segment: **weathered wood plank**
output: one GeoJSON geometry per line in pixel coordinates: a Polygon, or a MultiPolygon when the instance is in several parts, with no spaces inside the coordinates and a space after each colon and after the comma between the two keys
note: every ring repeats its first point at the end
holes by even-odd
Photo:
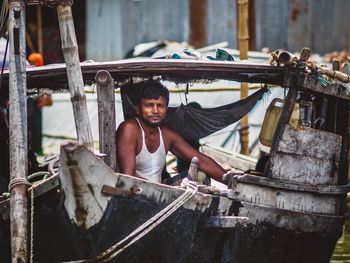
{"type": "Polygon", "coordinates": [[[327,132],[312,129],[304,127],[301,129],[293,129],[290,125],[286,125],[282,138],[276,146],[276,154],[272,155],[270,159],[270,174],[272,178],[310,184],[337,184],[338,180],[338,170],[341,147],[341,136],[327,132]]]}
{"type": "Polygon", "coordinates": [[[100,152],[106,154],[104,158],[105,163],[114,171],[120,170],[117,168],[116,145],[116,136],[114,136],[116,128],[115,96],[114,89],[114,82],[107,70],[106,72],[103,70],[96,73],[95,79],[97,87],[98,118],[99,130],[99,144],[100,152]]]}
{"type": "Polygon", "coordinates": [[[274,188],[296,191],[308,192],[312,193],[332,195],[344,195],[350,192],[350,184],[337,186],[335,185],[313,185],[295,182],[273,179],[261,176],[257,176],[248,174],[244,174],[244,176],[236,176],[231,183],[234,184],[237,182],[247,183],[259,185],[268,186],[274,188]]]}
{"type": "Polygon", "coordinates": [[[272,170],[270,174],[272,178],[302,183],[311,184],[329,184],[336,185],[338,181],[338,163],[331,160],[324,160],[312,157],[299,155],[293,155],[281,153],[278,153],[270,159],[271,166],[270,170],[272,170]]]}
{"type": "Polygon", "coordinates": [[[350,100],[350,83],[345,83],[335,80],[332,81],[328,83],[322,83],[319,81],[319,77],[315,74],[307,74],[303,75],[299,75],[298,82],[302,89],[306,91],[320,93],[347,100],[350,100]]]}
{"type": "Polygon", "coordinates": [[[238,200],[273,208],[298,212],[313,213],[333,215],[337,215],[341,209],[342,199],[337,195],[320,195],[312,193],[291,191],[268,187],[259,185],[249,184],[239,182],[234,185],[233,191],[229,192],[229,197],[238,200]]]}
{"type": "Polygon", "coordinates": [[[93,150],[93,139],[89,120],[85,94],[84,89],[84,84],[80,66],[77,43],[75,32],[71,7],[72,6],[58,6],[57,10],[61,39],[62,49],[66,65],[67,72],[67,76],[73,109],[74,117],[78,140],[78,142],[86,145],[89,149],[93,150]]]}
{"type": "Polygon", "coordinates": [[[264,222],[265,223],[271,223],[272,225],[281,229],[286,229],[296,231],[300,231],[308,233],[320,233],[325,234],[334,233],[334,229],[342,225],[346,218],[345,216],[329,215],[324,214],[289,211],[288,210],[280,209],[274,207],[270,207],[249,202],[242,201],[241,203],[243,207],[240,208],[238,216],[248,217],[251,223],[255,224],[264,222]]]}
{"type": "Polygon", "coordinates": [[[241,227],[249,223],[249,218],[245,217],[231,216],[210,216],[206,226],[210,228],[233,228],[237,227],[237,225],[241,226],[241,227]]]}
{"type": "Polygon", "coordinates": [[[74,143],[69,143],[61,146],[60,161],[60,171],[59,173],[62,186],[66,197],[65,202],[65,206],[70,218],[76,222],[78,226],[87,229],[99,222],[102,217],[104,212],[111,197],[103,195],[101,190],[104,184],[111,185],[116,185],[118,178],[110,168],[100,159],[95,157],[93,153],[85,148],[77,147],[74,143]]]}
{"type": "Polygon", "coordinates": [[[280,141],[277,146],[277,152],[312,157],[320,159],[328,160],[332,160],[338,163],[340,157],[342,138],[341,136],[333,133],[328,132],[305,127],[299,129],[295,129],[291,126],[287,125],[285,130],[280,141]]]}
{"type": "Polygon", "coordinates": [[[10,203],[11,233],[11,242],[12,262],[26,262],[28,258],[27,246],[28,226],[28,203],[26,179],[27,173],[27,154],[28,150],[27,129],[26,72],[26,64],[25,23],[25,6],[23,0],[14,0],[9,2],[9,44],[10,48],[9,52],[10,80],[9,87],[10,109],[9,125],[10,171],[10,184],[9,188],[11,196],[10,203]]]}

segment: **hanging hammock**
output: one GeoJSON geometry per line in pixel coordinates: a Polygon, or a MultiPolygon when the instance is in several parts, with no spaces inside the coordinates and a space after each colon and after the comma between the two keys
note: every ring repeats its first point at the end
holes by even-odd
{"type": "MultiPolygon", "coordinates": [[[[249,113],[256,104],[268,90],[267,88],[263,88],[246,98],[233,103],[213,108],[197,108],[190,105],[186,105],[182,104],[177,107],[169,107],[167,116],[164,121],[164,124],[174,129],[187,141],[195,141],[222,129],[236,122],[249,113]]],[[[122,93],[122,100],[125,119],[128,119],[137,117],[135,107],[126,93],[122,93]]]]}

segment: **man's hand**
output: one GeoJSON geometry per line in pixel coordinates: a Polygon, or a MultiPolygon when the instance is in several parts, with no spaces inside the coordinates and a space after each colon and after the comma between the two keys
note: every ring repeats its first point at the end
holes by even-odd
{"type": "Polygon", "coordinates": [[[237,177],[239,178],[240,176],[244,176],[244,172],[239,170],[233,170],[229,171],[222,175],[222,179],[225,183],[227,185],[231,182],[233,177],[237,177]]]}

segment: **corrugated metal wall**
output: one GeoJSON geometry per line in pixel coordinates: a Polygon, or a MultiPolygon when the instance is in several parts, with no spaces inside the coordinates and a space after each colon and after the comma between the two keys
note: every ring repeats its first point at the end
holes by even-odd
{"type": "Polygon", "coordinates": [[[293,51],[299,51],[304,47],[310,47],[312,51],[323,54],[335,50],[343,50],[349,48],[350,16],[350,0],[283,0],[256,0],[257,44],[257,48],[268,47],[272,50],[281,48],[293,51]]]}
{"type": "Polygon", "coordinates": [[[207,0],[207,44],[209,45],[214,44],[219,42],[228,41],[231,48],[237,48],[237,19],[236,15],[237,11],[237,5],[235,0],[207,0]]]}
{"type": "Polygon", "coordinates": [[[119,59],[123,57],[134,45],[144,42],[159,40],[169,39],[177,41],[183,41],[188,39],[189,30],[188,29],[188,1],[186,0],[121,0],[87,0],[87,48],[86,55],[87,59],[92,59],[96,61],[119,59]]]}
{"type": "MultiPolygon", "coordinates": [[[[189,41],[189,0],[87,0],[87,59],[93,59],[97,61],[119,59],[123,57],[133,46],[139,43],[157,40],[170,39],[178,41],[189,41]]],[[[293,51],[300,51],[302,47],[310,47],[313,52],[324,53],[336,50],[349,49],[350,15],[350,0],[255,0],[256,6],[256,28],[257,50],[267,46],[272,50],[281,48],[293,51]]],[[[237,22],[236,9],[236,0],[207,0],[207,41],[208,45],[228,40],[231,48],[237,48],[236,33],[237,22]]]]}

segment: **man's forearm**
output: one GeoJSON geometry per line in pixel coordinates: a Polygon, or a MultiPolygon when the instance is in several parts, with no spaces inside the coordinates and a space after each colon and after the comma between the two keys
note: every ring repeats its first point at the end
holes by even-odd
{"type": "Polygon", "coordinates": [[[215,180],[222,183],[225,183],[224,179],[223,181],[223,176],[226,172],[218,163],[209,157],[202,154],[199,157],[199,169],[205,173],[210,177],[215,180]]]}

